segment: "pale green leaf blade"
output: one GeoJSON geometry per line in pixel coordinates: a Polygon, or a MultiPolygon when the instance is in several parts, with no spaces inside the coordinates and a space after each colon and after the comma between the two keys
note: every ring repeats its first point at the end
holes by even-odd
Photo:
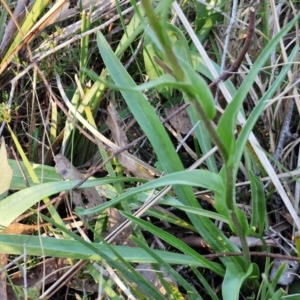
{"type": "Polygon", "coordinates": [[[12,178],[13,176],[13,172],[11,168],[8,163],[6,147],[5,146],[5,141],[3,137],[1,138],[0,155],[0,168],[1,172],[0,179],[0,195],[4,193],[9,190],[11,183],[12,178]]]}

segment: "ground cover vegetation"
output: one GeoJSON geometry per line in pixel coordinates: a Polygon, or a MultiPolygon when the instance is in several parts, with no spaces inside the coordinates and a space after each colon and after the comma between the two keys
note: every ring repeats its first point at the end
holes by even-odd
{"type": "Polygon", "coordinates": [[[209,1],[94,0],[86,1],[1,1],[0,12],[0,136],[0,299],[299,299],[298,259],[300,222],[298,216],[300,186],[298,181],[299,149],[299,6],[298,1],[227,1],[223,0],[209,1]]]}

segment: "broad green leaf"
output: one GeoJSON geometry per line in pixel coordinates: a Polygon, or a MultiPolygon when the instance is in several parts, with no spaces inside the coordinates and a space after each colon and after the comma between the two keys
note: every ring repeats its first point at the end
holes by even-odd
{"type": "MultiPolygon", "coordinates": [[[[215,208],[219,214],[223,215],[226,219],[227,217],[229,221],[232,222],[231,218],[230,216],[231,212],[229,208],[225,197],[227,196],[225,194],[221,195],[220,194],[216,194],[215,197],[215,208]]],[[[223,180],[224,183],[226,179],[225,177],[226,175],[225,171],[225,168],[223,167],[219,173],[219,174],[223,180]]],[[[226,188],[228,188],[227,186],[226,188]]]]}
{"type": "MultiPolygon", "coordinates": [[[[278,286],[278,282],[285,271],[286,266],[285,262],[284,264],[280,265],[276,273],[271,282],[267,281],[268,289],[268,291],[266,295],[266,299],[282,299],[280,298],[282,297],[278,298],[278,294],[274,291],[276,291],[276,287],[278,286]]],[[[280,293],[281,295],[281,292],[280,293]]]]}
{"type": "Polygon", "coordinates": [[[218,11],[222,10],[224,5],[225,5],[226,1],[222,0],[217,0],[219,1],[210,1],[210,4],[214,6],[212,7],[213,6],[204,5],[204,4],[197,1],[195,2],[196,14],[196,33],[200,41],[203,43],[206,39],[211,30],[216,23],[218,23],[222,16],[220,11],[219,13],[218,11]],[[219,10],[217,11],[215,10],[215,6],[219,10]]]}
{"type": "MultiPolygon", "coordinates": [[[[156,152],[159,157],[159,161],[163,164],[165,172],[169,173],[175,170],[182,170],[183,167],[166,132],[154,110],[143,94],[138,91],[128,91],[120,90],[130,110],[154,147],[158,146],[160,150],[156,152]]],[[[118,85],[131,87],[135,87],[136,84],[126,71],[110,48],[103,36],[99,31],[97,37],[98,47],[108,70],[114,81],[118,85]]]]}
{"type": "Polygon", "coordinates": [[[243,283],[255,270],[255,274],[256,272],[256,267],[252,263],[249,268],[245,273],[237,264],[231,263],[227,265],[226,272],[222,286],[222,292],[223,300],[236,300],[240,299],[239,296],[240,290],[243,283]]]}
{"type": "Polygon", "coordinates": [[[194,69],[190,64],[183,60],[179,60],[184,71],[185,78],[186,82],[190,85],[190,93],[187,95],[190,100],[192,105],[194,105],[194,101],[199,101],[203,107],[204,110],[208,118],[212,119],[216,116],[216,111],[215,107],[214,100],[212,93],[204,79],[196,73],[194,69]]]}
{"type": "MultiPolygon", "coordinates": [[[[241,226],[243,236],[246,237],[248,236],[249,232],[249,226],[246,214],[240,209],[236,206],[235,207],[235,212],[238,218],[240,226],[241,226]]],[[[235,232],[237,235],[237,231],[235,228],[235,232]]]]}
{"type": "Polygon", "coordinates": [[[157,51],[159,50],[156,50],[154,45],[151,41],[149,37],[146,36],[145,38],[143,50],[144,65],[145,65],[146,72],[150,80],[152,80],[158,78],[161,74],[162,76],[163,72],[161,68],[153,61],[153,57],[156,56],[158,56],[157,51]]]}
{"type": "MultiPolygon", "coordinates": [[[[9,124],[7,124],[7,128],[18,151],[27,170],[30,177],[34,183],[38,184],[40,183],[39,179],[35,173],[30,162],[29,161],[19,141],[17,136],[13,130],[11,128],[9,124]]],[[[64,224],[62,220],[57,211],[52,205],[48,205],[47,209],[48,209],[51,215],[56,222],[60,224],[64,224]]],[[[42,198],[42,199],[44,203],[48,203],[50,204],[50,199],[46,197],[42,198]]],[[[6,200],[7,198],[3,200],[1,202],[2,205],[2,202],[7,203],[6,200]]],[[[5,217],[6,219],[8,216],[4,215],[4,219],[0,219],[3,222],[5,217]]],[[[16,208],[12,206],[12,210],[16,210],[16,208]]],[[[10,218],[12,216],[10,215],[9,215],[10,218]]],[[[17,216],[14,217],[17,218],[17,216]]]]}
{"type": "Polygon", "coordinates": [[[173,48],[176,55],[176,56],[185,61],[190,65],[192,66],[192,62],[191,55],[188,42],[185,36],[181,30],[177,27],[169,23],[165,23],[169,31],[169,35],[174,37],[173,38],[173,48]]]}
{"type": "MultiPolygon", "coordinates": [[[[23,175],[24,174],[28,181],[30,187],[36,184],[37,183],[34,183],[30,176],[28,171],[25,166],[25,165],[21,160],[19,163],[15,160],[9,159],[8,162],[13,171],[13,176],[10,189],[13,190],[20,190],[26,188],[26,182],[23,175]]],[[[60,181],[61,179],[60,177],[55,170],[55,169],[56,168],[45,165],[36,164],[32,163],[32,168],[38,178],[39,182],[48,183],[46,182],[60,181]]]]}
{"type": "MultiPolygon", "coordinates": [[[[191,50],[190,53],[191,53],[191,57],[194,69],[205,77],[206,77],[212,81],[214,80],[214,76],[211,73],[205,62],[201,56],[200,56],[198,51],[196,52],[191,50]]],[[[230,79],[229,79],[224,82],[231,95],[235,95],[236,93],[236,88],[235,86],[230,79]]],[[[211,62],[218,73],[220,73],[220,66],[215,62],[211,60],[211,62]]]]}
{"type": "Polygon", "coordinates": [[[293,296],[288,296],[286,292],[283,288],[279,288],[272,296],[271,300],[285,300],[283,299],[292,300],[297,300],[299,299],[299,295],[295,297],[293,296]]]}

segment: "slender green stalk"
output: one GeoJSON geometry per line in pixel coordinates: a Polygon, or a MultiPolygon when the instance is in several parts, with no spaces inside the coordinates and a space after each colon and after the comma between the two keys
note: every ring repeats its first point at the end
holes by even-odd
{"type": "Polygon", "coordinates": [[[270,32],[269,25],[269,2],[268,0],[265,0],[261,1],[261,12],[262,26],[263,38],[264,48],[269,42],[269,36],[270,32]]]}
{"type": "MultiPolygon", "coordinates": [[[[80,52],[81,50],[80,57],[80,81],[83,86],[84,83],[84,78],[85,76],[83,71],[82,73],[82,67],[87,67],[88,55],[89,35],[84,37],[81,40],[81,47],[80,52]]],[[[82,19],[81,17],[82,22],[81,31],[82,33],[90,29],[90,15],[89,11],[87,14],[84,10],[82,13],[82,19]]]]}
{"type": "Polygon", "coordinates": [[[192,99],[189,100],[196,110],[207,131],[208,131],[212,140],[218,148],[218,149],[223,160],[225,164],[228,162],[228,153],[224,145],[213,126],[211,121],[206,115],[204,111],[203,107],[199,101],[191,100],[192,99]]]}
{"type": "Polygon", "coordinates": [[[171,46],[170,40],[166,34],[163,33],[165,32],[160,22],[159,22],[150,2],[151,1],[145,0],[141,1],[147,16],[150,24],[152,28],[160,42],[162,47],[165,52],[165,56],[169,61],[173,68],[174,73],[179,81],[183,81],[184,79],[184,73],[180,66],[180,65],[175,55],[171,46]]]}
{"type": "Polygon", "coordinates": [[[238,237],[239,237],[242,245],[242,249],[245,265],[245,270],[246,272],[250,264],[250,255],[247,243],[239,220],[235,210],[234,189],[235,188],[234,181],[234,175],[232,162],[230,162],[229,155],[223,143],[213,127],[209,119],[206,115],[202,106],[200,102],[196,101],[191,101],[204,125],[209,133],[211,138],[218,148],[224,162],[225,171],[226,177],[225,175],[226,189],[226,199],[227,207],[231,210],[230,217],[236,229],[238,237]]]}
{"type": "MultiPolygon", "coordinates": [[[[269,0],[265,0],[261,1],[261,14],[262,26],[263,38],[263,42],[264,48],[266,47],[269,42],[270,38],[269,37],[270,33],[269,22],[269,0]]],[[[269,66],[271,63],[270,58],[269,58],[266,63],[265,66],[269,66]]]]}

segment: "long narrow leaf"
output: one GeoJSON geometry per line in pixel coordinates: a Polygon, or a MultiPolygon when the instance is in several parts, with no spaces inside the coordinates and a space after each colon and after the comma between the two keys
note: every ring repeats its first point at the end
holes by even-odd
{"type": "MultiPolygon", "coordinates": [[[[102,257],[90,248],[75,240],[60,239],[25,235],[20,236],[16,235],[8,235],[4,234],[0,236],[0,244],[1,252],[3,253],[15,255],[21,255],[24,251],[24,243],[26,246],[26,251],[28,255],[41,256],[49,256],[73,259],[80,259],[101,261],[102,257]]],[[[92,243],[92,247],[104,253],[112,259],[118,259],[110,249],[112,247],[128,262],[145,263],[156,263],[156,261],[148,254],[143,250],[138,248],[126,246],[108,246],[102,244],[92,243]]],[[[205,267],[205,265],[200,261],[190,256],[181,254],[158,250],[154,250],[163,260],[170,264],[187,265],[193,265],[199,267],[205,267]]]]}
{"type": "Polygon", "coordinates": [[[148,222],[144,221],[124,212],[121,213],[127,218],[131,220],[136,224],[140,226],[153,234],[157,236],[174,247],[188,255],[200,261],[208,268],[220,275],[224,275],[224,271],[221,266],[206,259],[191,248],[183,242],[178,239],[172,235],[160,229],[148,222]]]}
{"type": "Polygon", "coordinates": [[[236,151],[234,156],[236,161],[235,168],[235,173],[238,168],[238,163],[240,160],[249,135],[259,117],[260,117],[267,103],[267,100],[271,99],[274,94],[278,89],[278,88],[284,79],[289,69],[291,68],[292,64],[290,64],[294,59],[298,51],[298,47],[294,47],[294,48],[289,57],[288,60],[289,63],[285,66],[277,77],[275,81],[262,97],[251,113],[246,123],[243,127],[240,133],[236,143],[236,151]]]}
{"type": "MultiPolygon", "coordinates": [[[[215,193],[221,196],[224,195],[224,191],[225,189],[222,181],[219,175],[203,170],[194,170],[190,171],[185,171],[169,174],[155,180],[129,190],[118,197],[112,200],[108,203],[104,203],[96,207],[84,210],[78,208],[77,211],[80,215],[99,213],[107,208],[115,205],[126,199],[143,191],[155,189],[164,186],[170,185],[179,186],[179,185],[183,187],[184,185],[191,186],[196,186],[206,188],[210,187],[215,193]]],[[[108,183],[106,179],[104,183],[108,183]]],[[[198,208],[201,209],[200,205],[198,208]]],[[[193,214],[190,215],[193,216],[193,214]]]]}
{"type": "MultiPolygon", "coordinates": [[[[12,222],[23,213],[39,201],[44,198],[58,193],[65,190],[69,190],[73,188],[75,184],[79,182],[77,179],[72,181],[64,181],[41,184],[19,191],[11,195],[0,201],[0,231],[4,227],[8,226],[12,222]]],[[[113,178],[109,179],[102,179],[101,183],[97,180],[90,180],[82,185],[82,188],[86,187],[90,187],[101,184],[105,184],[109,181],[110,183],[118,181],[128,181],[128,178],[113,178]]],[[[135,181],[137,179],[132,179],[135,181]]]]}

